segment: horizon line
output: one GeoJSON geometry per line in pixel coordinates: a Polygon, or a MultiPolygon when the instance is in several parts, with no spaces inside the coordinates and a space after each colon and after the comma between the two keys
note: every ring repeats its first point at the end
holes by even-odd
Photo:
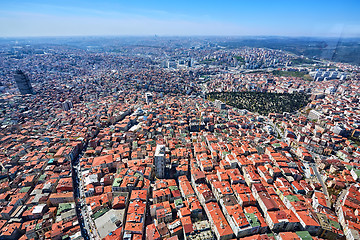
{"type": "Polygon", "coordinates": [[[144,35],[138,34],[140,35],[132,34],[125,34],[123,35],[49,35],[27,36],[0,36],[0,39],[23,38],[55,38],[59,37],[59,38],[82,37],[149,37],[160,38],[162,37],[167,38],[171,37],[175,38],[194,37],[237,37],[248,38],[255,37],[288,38],[329,38],[352,39],[360,39],[360,36],[319,36],[321,35],[316,36],[312,36],[300,35],[296,36],[282,35],[212,35],[214,34],[208,35],[170,35],[148,34],[144,35]]]}

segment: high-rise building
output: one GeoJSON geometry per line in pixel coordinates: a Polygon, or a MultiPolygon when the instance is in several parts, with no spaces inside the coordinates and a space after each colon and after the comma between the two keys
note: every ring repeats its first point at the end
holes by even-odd
{"type": "Polygon", "coordinates": [[[67,100],[67,101],[61,103],[63,104],[61,104],[63,109],[66,111],[67,111],[73,108],[73,105],[71,101],[67,100]]]}
{"type": "Polygon", "coordinates": [[[164,178],[165,172],[165,145],[157,145],[155,152],[155,156],[154,154],[155,160],[155,174],[157,178],[164,178]]]}
{"type": "Polygon", "coordinates": [[[193,67],[193,58],[190,58],[188,62],[188,67],[193,67]]]}
{"type": "Polygon", "coordinates": [[[153,96],[150,92],[147,92],[146,94],[145,92],[146,102],[148,104],[153,101],[153,96]]]}
{"type": "Polygon", "coordinates": [[[17,86],[19,90],[22,95],[29,94],[34,94],[33,89],[31,85],[30,80],[21,70],[17,70],[15,73],[14,78],[16,82],[17,86]]]}

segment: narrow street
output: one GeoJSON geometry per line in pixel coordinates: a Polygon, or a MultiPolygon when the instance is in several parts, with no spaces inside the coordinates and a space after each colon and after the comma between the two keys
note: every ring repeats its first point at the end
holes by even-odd
{"type": "Polygon", "coordinates": [[[330,208],[331,208],[330,198],[328,193],[326,185],[325,185],[321,176],[318,171],[316,164],[317,163],[311,163],[310,165],[314,172],[318,180],[322,186],[323,192],[324,193],[326,197],[327,207],[330,208]]]}
{"type": "MultiPolygon", "coordinates": [[[[82,208],[81,200],[80,196],[81,196],[80,192],[79,177],[79,170],[80,168],[79,163],[79,159],[83,156],[81,152],[78,157],[74,160],[72,162],[72,173],[73,187],[74,197],[76,205],[76,211],[81,231],[82,235],[83,236],[85,240],[94,239],[89,237],[89,228],[87,222],[88,221],[83,218],[85,217],[84,212],[82,208]]],[[[86,147],[83,148],[86,149],[86,147]]]]}
{"type": "Polygon", "coordinates": [[[72,163],[72,175],[73,181],[74,197],[76,204],[76,212],[78,217],[82,235],[85,240],[100,240],[102,239],[99,234],[94,221],[92,218],[85,200],[86,198],[84,190],[84,180],[82,174],[82,170],[80,164],[80,160],[87,148],[87,143],[86,143],[79,155],[72,163]]]}
{"type": "Polygon", "coordinates": [[[81,233],[85,240],[95,240],[102,239],[98,235],[95,225],[88,211],[87,206],[85,200],[85,195],[83,185],[83,181],[81,172],[80,161],[84,151],[86,150],[87,146],[84,146],[83,151],[79,155],[72,163],[72,175],[73,179],[74,197],[76,204],[76,210],[78,218],[79,223],[81,228],[81,233]]]}
{"type": "Polygon", "coordinates": [[[342,202],[344,198],[348,192],[350,188],[353,185],[351,185],[349,186],[345,189],[343,189],[339,195],[339,196],[336,200],[335,207],[334,205],[335,210],[339,209],[337,208],[340,207],[342,202]]]}

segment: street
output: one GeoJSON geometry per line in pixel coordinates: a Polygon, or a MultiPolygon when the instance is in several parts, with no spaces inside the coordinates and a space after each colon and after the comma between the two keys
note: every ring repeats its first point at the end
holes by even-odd
{"type": "Polygon", "coordinates": [[[329,196],[326,185],[325,185],[321,176],[318,171],[316,163],[310,163],[310,165],[314,172],[318,180],[322,186],[323,190],[324,195],[325,193],[327,206],[329,208],[331,208],[331,205],[329,196]]]}
{"type": "MultiPolygon", "coordinates": [[[[95,225],[88,211],[87,206],[85,200],[85,195],[83,185],[82,173],[80,165],[80,160],[83,154],[84,153],[80,153],[78,157],[72,162],[72,166],[74,195],[75,200],[76,204],[76,210],[81,230],[82,236],[87,240],[95,240],[102,239],[98,235],[95,225]]],[[[86,149],[86,147],[83,148],[86,149]]]]}

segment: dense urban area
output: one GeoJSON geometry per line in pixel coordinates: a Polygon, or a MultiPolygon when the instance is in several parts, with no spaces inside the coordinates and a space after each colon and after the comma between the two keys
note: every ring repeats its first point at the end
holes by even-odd
{"type": "Polygon", "coordinates": [[[282,50],[260,47],[237,46],[215,38],[155,38],[113,38],[1,40],[0,48],[0,239],[107,240],[161,240],[260,239],[265,240],[360,239],[360,66],[316,58],[309,58],[282,50]]]}

